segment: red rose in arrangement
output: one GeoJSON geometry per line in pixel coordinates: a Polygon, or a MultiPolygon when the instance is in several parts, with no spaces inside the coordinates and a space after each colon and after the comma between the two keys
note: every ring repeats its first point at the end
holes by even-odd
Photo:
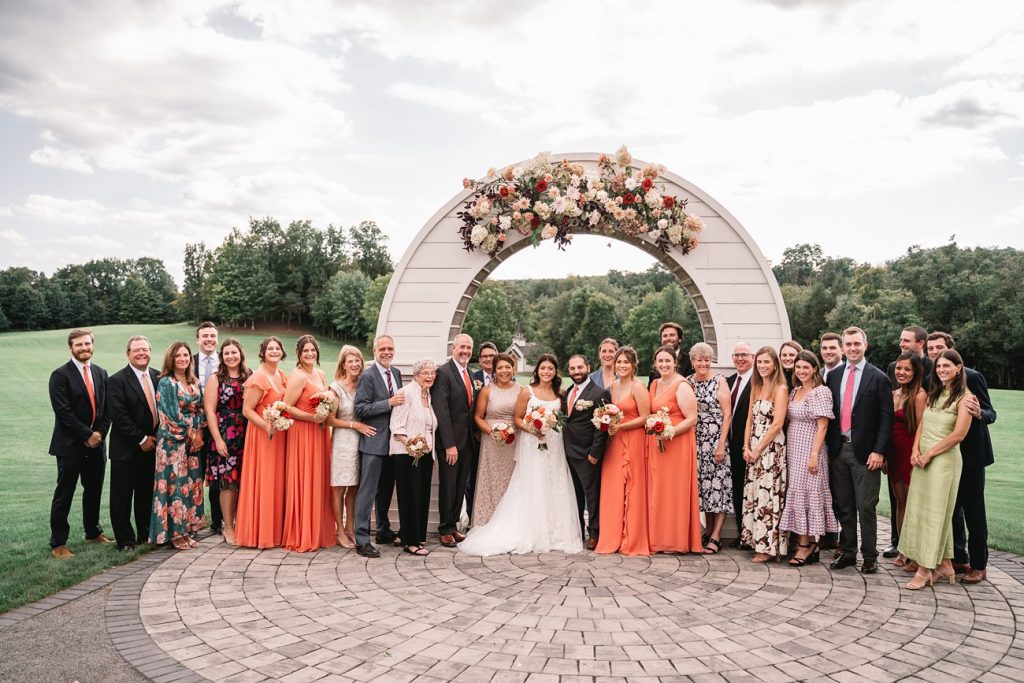
{"type": "Polygon", "coordinates": [[[532,228],[536,228],[540,226],[541,222],[541,220],[538,216],[534,216],[530,221],[531,225],[532,228]]]}
{"type": "Polygon", "coordinates": [[[502,198],[506,198],[509,196],[510,192],[509,188],[507,186],[503,186],[499,188],[499,194],[502,198]]]}
{"type": "Polygon", "coordinates": [[[535,190],[542,193],[547,191],[548,187],[548,183],[543,178],[537,181],[535,186],[535,190]]]}
{"type": "Polygon", "coordinates": [[[670,209],[674,207],[676,203],[675,197],[671,196],[663,196],[663,208],[670,209]]]}
{"type": "Polygon", "coordinates": [[[515,439],[515,433],[511,433],[506,436],[505,441],[506,444],[511,444],[513,443],[515,439]]]}
{"type": "Polygon", "coordinates": [[[664,423],[659,422],[654,426],[654,430],[656,433],[660,433],[664,431],[665,427],[664,423]]]}
{"type": "Polygon", "coordinates": [[[644,178],[641,184],[642,187],[645,191],[649,191],[653,186],[653,180],[650,178],[644,178]]]}
{"type": "Polygon", "coordinates": [[[632,193],[628,192],[622,196],[622,204],[627,205],[633,204],[636,198],[632,193]]]}
{"type": "Polygon", "coordinates": [[[535,419],[533,422],[535,428],[538,430],[542,429],[543,425],[543,421],[539,419],[535,419]]]}

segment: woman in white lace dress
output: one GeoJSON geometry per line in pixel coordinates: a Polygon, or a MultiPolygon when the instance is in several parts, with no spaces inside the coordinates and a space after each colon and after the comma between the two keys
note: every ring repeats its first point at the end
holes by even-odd
{"type": "Polygon", "coordinates": [[[483,556],[510,553],[517,554],[550,552],[556,550],[571,553],[582,551],[583,546],[575,494],[560,432],[552,430],[540,437],[530,433],[524,419],[528,412],[541,407],[550,412],[558,412],[560,408],[560,378],[557,371],[557,360],[552,354],[544,354],[538,361],[528,391],[521,393],[516,405],[515,419],[518,429],[515,453],[516,465],[507,489],[487,524],[472,529],[459,547],[465,554],[483,556]]]}

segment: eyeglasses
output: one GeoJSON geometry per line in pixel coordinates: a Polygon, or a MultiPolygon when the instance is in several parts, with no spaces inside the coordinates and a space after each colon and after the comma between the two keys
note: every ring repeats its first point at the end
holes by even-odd
{"type": "Polygon", "coordinates": [[[754,354],[750,353],[733,353],[731,357],[736,358],[753,357],[754,354]]]}

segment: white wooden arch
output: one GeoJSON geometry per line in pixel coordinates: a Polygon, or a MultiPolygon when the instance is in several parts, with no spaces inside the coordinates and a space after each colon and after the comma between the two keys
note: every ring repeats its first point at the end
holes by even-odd
{"type": "MultiPolygon", "coordinates": [[[[674,274],[695,305],[705,340],[715,349],[718,365],[729,365],[729,355],[734,344],[745,340],[755,348],[769,344],[776,347],[791,334],[782,294],[766,259],[744,228],[727,210],[697,186],[668,171],[658,178],[666,193],[688,200],[686,211],[700,216],[706,225],[696,249],[684,256],[677,251],[662,252],[648,239],[617,234],[614,238],[639,248],[656,258],[674,274]]],[[[461,330],[470,303],[484,281],[505,260],[530,245],[529,239],[511,230],[503,247],[493,258],[482,251],[465,252],[459,230],[462,221],[456,216],[472,193],[468,188],[452,198],[425,224],[403,256],[392,277],[380,310],[376,333],[392,335],[396,349],[395,364],[406,373],[419,358],[444,359],[449,355],[452,340],[461,330]]],[[[554,154],[552,158],[581,164],[596,176],[599,153],[554,154]]],[[[634,159],[633,166],[642,169],[646,162],[634,159]]]]}

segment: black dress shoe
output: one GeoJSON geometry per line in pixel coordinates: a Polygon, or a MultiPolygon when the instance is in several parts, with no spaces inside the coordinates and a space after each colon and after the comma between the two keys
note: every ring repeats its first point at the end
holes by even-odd
{"type": "Polygon", "coordinates": [[[740,549],[741,545],[741,541],[739,537],[737,537],[729,544],[729,548],[734,549],[740,549]]]}
{"type": "Polygon", "coordinates": [[[380,558],[380,553],[374,546],[369,543],[356,546],[356,552],[361,556],[369,558],[380,558]]]}
{"type": "Polygon", "coordinates": [[[873,559],[865,559],[862,564],[860,571],[863,574],[873,574],[877,573],[878,569],[877,560],[873,559]]]}
{"type": "Polygon", "coordinates": [[[898,548],[894,545],[890,545],[890,546],[884,549],[881,554],[885,558],[894,558],[898,556],[899,552],[898,548]]]}
{"type": "Polygon", "coordinates": [[[376,540],[378,544],[388,544],[393,542],[399,535],[389,529],[376,534],[376,540]]]}
{"type": "Polygon", "coordinates": [[[844,554],[833,561],[830,565],[830,569],[835,570],[839,570],[856,565],[856,558],[847,556],[844,554]]]}
{"type": "Polygon", "coordinates": [[[136,546],[133,544],[129,543],[122,545],[118,546],[118,550],[128,552],[134,551],[136,546]]]}

